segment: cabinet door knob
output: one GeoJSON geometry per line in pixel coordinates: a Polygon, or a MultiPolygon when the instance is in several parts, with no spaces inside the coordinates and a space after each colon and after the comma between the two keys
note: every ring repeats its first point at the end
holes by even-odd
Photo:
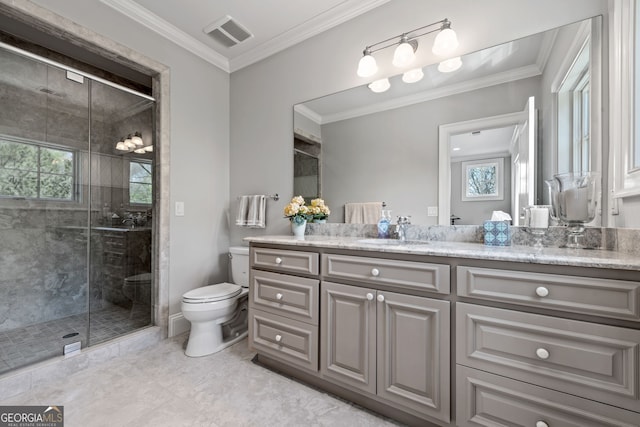
{"type": "Polygon", "coordinates": [[[379,276],[380,272],[377,268],[373,268],[371,271],[371,275],[375,277],[379,276]]]}
{"type": "Polygon", "coordinates": [[[549,291],[546,287],[542,286],[538,287],[537,287],[535,291],[537,296],[541,297],[545,297],[549,295],[549,291]]]}
{"type": "Polygon", "coordinates": [[[367,300],[371,301],[372,299],[373,301],[374,297],[372,293],[367,293],[366,296],[367,300]]]}
{"type": "Polygon", "coordinates": [[[283,294],[279,293],[276,294],[276,299],[278,300],[282,300],[283,298],[283,294]]]}
{"type": "Polygon", "coordinates": [[[277,342],[281,342],[282,338],[282,336],[278,334],[278,335],[275,336],[276,343],[277,342]]]}
{"type": "Polygon", "coordinates": [[[535,427],[549,427],[549,425],[544,421],[537,421],[535,425],[535,427]]]}
{"type": "Polygon", "coordinates": [[[541,359],[545,360],[549,358],[550,354],[549,351],[543,348],[538,348],[536,351],[536,355],[541,359]]]}
{"type": "Polygon", "coordinates": [[[282,259],[279,257],[278,256],[275,260],[275,263],[279,265],[280,264],[282,263],[282,259]]]}
{"type": "Polygon", "coordinates": [[[384,295],[380,294],[377,296],[377,300],[380,302],[383,302],[385,300],[384,295]]]}

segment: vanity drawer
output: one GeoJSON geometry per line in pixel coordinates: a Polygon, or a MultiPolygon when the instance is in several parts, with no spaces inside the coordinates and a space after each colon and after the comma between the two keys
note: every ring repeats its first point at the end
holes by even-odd
{"type": "Polygon", "coordinates": [[[260,248],[251,248],[251,266],[253,267],[270,269],[280,271],[316,275],[319,273],[319,254],[311,252],[260,248]]]}
{"type": "Polygon", "coordinates": [[[492,269],[457,266],[457,295],[511,303],[606,317],[640,321],[640,282],[605,279],[492,269]]]}
{"type": "Polygon", "coordinates": [[[318,321],[319,301],[319,280],[257,270],[251,270],[250,302],[252,306],[268,312],[317,325],[318,321]]]}
{"type": "Polygon", "coordinates": [[[249,346],[254,349],[297,366],[314,372],[318,372],[318,327],[255,309],[250,309],[249,318],[249,346]]]}
{"type": "Polygon", "coordinates": [[[456,378],[457,388],[456,425],[462,427],[488,426],[523,427],[540,426],[557,427],[637,427],[640,421],[640,414],[581,398],[458,365],[456,378]]]}
{"type": "Polygon", "coordinates": [[[446,265],[365,257],[339,255],[335,254],[323,254],[322,263],[322,276],[329,278],[354,280],[371,284],[383,284],[402,288],[436,292],[446,294],[450,293],[450,266],[446,265]]]}
{"type": "Polygon", "coordinates": [[[640,330],[602,325],[462,303],[456,303],[456,325],[457,363],[572,394],[619,406],[631,410],[640,411],[639,388],[639,364],[640,330]]]}

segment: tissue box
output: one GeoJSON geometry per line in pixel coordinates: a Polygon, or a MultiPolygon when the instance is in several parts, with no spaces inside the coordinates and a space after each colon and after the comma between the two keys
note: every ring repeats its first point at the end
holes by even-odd
{"type": "Polygon", "coordinates": [[[484,222],[484,241],[485,245],[494,246],[510,246],[511,241],[510,230],[510,226],[508,221],[493,221],[489,220],[484,222]]]}

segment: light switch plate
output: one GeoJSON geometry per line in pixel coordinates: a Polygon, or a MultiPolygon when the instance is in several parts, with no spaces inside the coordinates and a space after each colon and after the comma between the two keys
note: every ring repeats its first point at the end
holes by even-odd
{"type": "Polygon", "coordinates": [[[185,211],[184,202],[178,201],[176,202],[175,203],[175,215],[178,216],[183,216],[185,215],[185,211]]]}
{"type": "Polygon", "coordinates": [[[436,206],[431,206],[427,208],[429,209],[428,210],[427,214],[429,217],[433,217],[438,216],[438,207],[436,206]]]}

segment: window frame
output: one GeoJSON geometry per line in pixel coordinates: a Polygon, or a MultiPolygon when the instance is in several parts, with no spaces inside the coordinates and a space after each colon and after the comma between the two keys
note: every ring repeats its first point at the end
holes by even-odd
{"type": "Polygon", "coordinates": [[[128,193],[127,197],[130,207],[135,208],[143,209],[147,209],[153,206],[153,199],[154,179],[154,165],[152,160],[146,159],[137,158],[133,159],[129,159],[127,163],[127,181],[128,185],[127,188],[128,193]],[[151,203],[144,203],[132,202],[131,197],[131,163],[144,164],[148,164],[151,168],[150,174],[151,176],[151,183],[147,183],[135,182],[137,184],[142,184],[149,185],[151,190],[151,203]]]}
{"type": "Polygon", "coordinates": [[[37,177],[37,197],[18,195],[8,195],[0,194],[0,199],[7,201],[15,200],[16,201],[27,201],[31,203],[60,203],[65,205],[74,204],[79,204],[83,201],[79,189],[79,184],[81,181],[81,169],[80,150],[64,146],[8,135],[0,135],[0,140],[30,146],[36,147],[37,151],[37,168],[31,172],[35,172],[37,177]],[[43,148],[70,153],[72,157],[72,173],[69,175],[62,174],[42,173],[41,154],[43,148]],[[70,176],[72,180],[71,187],[71,198],[66,199],[50,197],[41,197],[41,177],[43,174],[48,175],[55,175],[70,176]]]}

